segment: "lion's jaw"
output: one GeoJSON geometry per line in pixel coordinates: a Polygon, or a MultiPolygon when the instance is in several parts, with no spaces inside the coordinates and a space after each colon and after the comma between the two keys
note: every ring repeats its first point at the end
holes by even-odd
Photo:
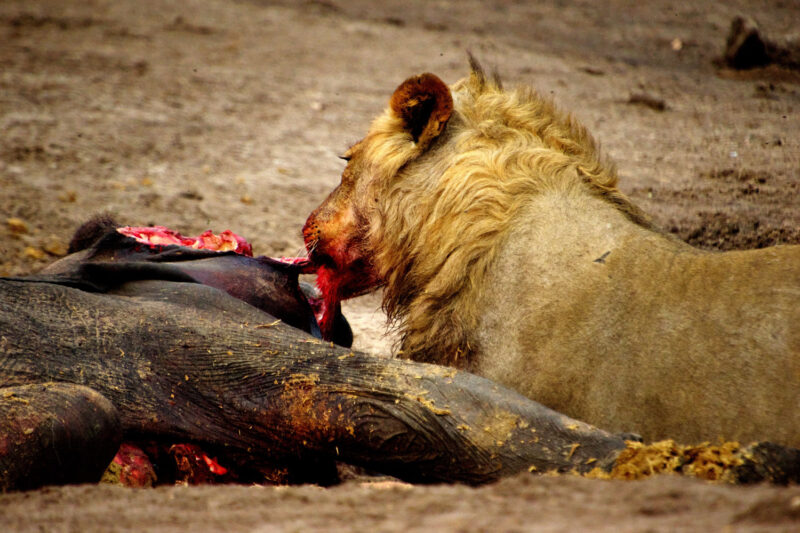
{"type": "Polygon", "coordinates": [[[358,219],[350,205],[342,205],[340,197],[350,195],[340,187],[319,207],[310,214],[303,228],[303,239],[311,260],[317,267],[317,286],[322,294],[322,308],[319,319],[319,324],[323,334],[333,328],[333,320],[343,300],[366,294],[380,287],[382,283],[374,270],[372,262],[365,252],[363,232],[359,230],[358,219]]]}

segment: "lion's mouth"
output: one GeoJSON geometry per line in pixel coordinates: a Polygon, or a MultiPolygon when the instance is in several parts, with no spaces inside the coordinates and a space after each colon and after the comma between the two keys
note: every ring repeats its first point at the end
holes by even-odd
{"type": "Polygon", "coordinates": [[[332,242],[307,241],[308,258],[318,271],[324,273],[322,286],[318,281],[319,288],[324,291],[324,286],[329,278],[336,281],[335,285],[339,298],[343,300],[363,295],[377,288],[380,284],[376,280],[369,257],[363,250],[363,242],[359,239],[351,239],[346,241],[332,242]]]}
{"type": "Polygon", "coordinates": [[[341,301],[357,297],[368,293],[380,287],[380,283],[376,279],[368,262],[360,258],[349,261],[339,260],[330,255],[313,249],[309,254],[308,264],[303,271],[307,273],[316,273],[316,286],[320,293],[319,301],[312,302],[323,337],[330,334],[334,326],[334,319],[341,311],[341,301]]]}

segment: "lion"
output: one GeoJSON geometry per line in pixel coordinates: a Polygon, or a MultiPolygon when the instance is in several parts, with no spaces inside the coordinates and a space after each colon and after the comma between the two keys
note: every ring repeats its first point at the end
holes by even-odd
{"type": "Polygon", "coordinates": [[[611,431],[636,432],[648,441],[671,438],[687,443],[722,440],[767,440],[800,447],[800,246],[788,245],[749,251],[713,252],[697,249],[661,230],[619,190],[616,168],[581,124],[529,87],[506,90],[496,75],[488,76],[472,58],[470,76],[449,87],[430,72],[409,78],[394,91],[386,111],[375,119],[365,137],[347,150],[341,182],[309,217],[302,231],[309,255],[319,267],[319,284],[329,304],[383,287],[383,306],[400,335],[399,356],[413,360],[458,367],[489,378],[566,415],[611,431]]]}

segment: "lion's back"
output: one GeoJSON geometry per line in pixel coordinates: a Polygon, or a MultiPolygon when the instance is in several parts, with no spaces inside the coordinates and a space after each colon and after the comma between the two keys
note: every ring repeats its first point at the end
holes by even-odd
{"type": "MultiPolygon", "coordinates": [[[[638,432],[648,439],[675,438],[689,443],[716,439],[769,440],[800,446],[800,245],[745,252],[703,253],[678,242],[668,246],[658,237],[642,233],[640,239],[616,241],[599,233],[583,245],[572,245],[551,213],[551,230],[533,234],[526,230],[533,221],[524,221],[505,247],[482,292],[478,345],[470,369],[566,414],[609,430],[638,432]],[[653,249],[653,238],[661,247],[653,249]]],[[[543,209],[541,201],[528,217],[541,218],[543,209]]],[[[571,232],[590,231],[575,221],[571,232]]]]}

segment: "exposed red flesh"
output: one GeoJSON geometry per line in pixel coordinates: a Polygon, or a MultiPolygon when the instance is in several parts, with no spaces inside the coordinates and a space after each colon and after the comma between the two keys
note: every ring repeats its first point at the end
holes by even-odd
{"type": "Polygon", "coordinates": [[[161,467],[167,469],[166,478],[168,482],[191,484],[217,483],[227,481],[228,469],[220,465],[216,458],[212,458],[196,444],[177,444],[167,447],[153,442],[146,446],[146,451],[133,443],[123,443],[106,472],[104,480],[111,483],[133,488],[152,487],[158,483],[153,464],[161,460],[161,467]],[[164,463],[166,457],[168,462],[164,463]]]}
{"type": "Polygon", "coordinates": [[[199,446],[192,444],[177,444],[170,447],[169,453],[174,457],[177,471],[177,481],[190,484],[196,484],[213,483],[215,480],[215,476],[223,476],[228,473],[227,468],[219,465],[216,459],[208,456],[199,446]]]}
{"type": "Polygon", "coordinates": [[[252,247],[245,239],[229,230],[224,231],[217,235],[208,230],[197,237],[184,237],[179,233],[163,226],[141,227],[133,227],[127,226],[116,229],[119,233],[135,239],[140,242],[152,246],[178,245],[198,249],[203,249],[219,251],[232,251],[252,258],[252,247]]]}
{"type": "Polygon", "coordinates": [[[311,261],[308,257],[280,257],[278,260],[284,263],[295,265],[300,268],[302,273],[307,274],[313,274],[317,272],[318,267],[314,264],[311,261]]]}
{"type": "Polygon", "coordinates": [[[113,483],[118,483],[123,486],[136,488],[151,487],[156,483],[157,479],[153,466],[147,454],[136,445],[129,443],[122,443],[119,449],[107,471],[107,475],[103,478],[113,483]]]}

